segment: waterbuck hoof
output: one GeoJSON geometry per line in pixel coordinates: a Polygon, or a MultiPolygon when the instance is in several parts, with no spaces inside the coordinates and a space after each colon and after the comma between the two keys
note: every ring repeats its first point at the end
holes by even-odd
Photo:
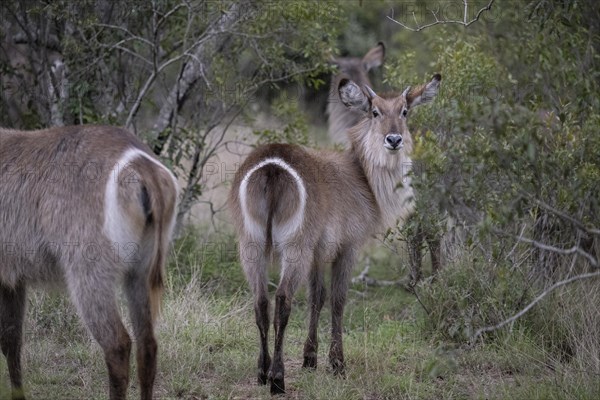
{"type": "Polygon", "coordinates": [[[26,398],[23,389],[19,388],[20,389],[13,389],[11,395],[11,399],[14,400],[26,400],[26,398]]]}
{"type": "Polygon", "coordinates": [[[267,373],[263,372],[259,372],[257,381],[259,385],[266,385],[268,380],[267,373]]]}
{"type": "Polygon", "coordinates": [[[285,394],[285,388],[284,379],[282,378],[273,378],[275,379],[271,379],[271,383],[270,390],[271,395],[285,394]]]}
{"type": "Polygon", "coordinates": [[[333,359],[331,360],[330,360],[332,371],[334,375],[340,377],[345,378],[345,368],[344,361],[339,359],[333,359]]]}
{"type": "Polygon", "coordinates": [[[304,356],[304,360],[303,363],[302,368],[306,368],[311,370],[315,370],[317,367],[317,356],[315,355],[307,355],[309,356],[304,356]]]}

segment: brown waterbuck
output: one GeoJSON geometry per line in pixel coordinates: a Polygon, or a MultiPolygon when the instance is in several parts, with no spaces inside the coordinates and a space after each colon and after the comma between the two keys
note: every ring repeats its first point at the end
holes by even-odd
{"type": "Polygon", "coordinates": [[[158,309],[163,286],[163,271],[174,221],[177,193],[177,184],[171,172],[159,162],[139,139],[129,132],[119,128],[94,126],[72,126],[29,132],[0,129],[0,344],[7,361],[14,399],[23,397],[20,355],[22,344],[22,329],[26,300],[26,288],[38,284],[56,283],[66,288],[81,318],[103,350],[108,370],[110,399],[125,399],[128,385],[131,341],[119,314],[116,298],[116,285],[122,282],[128,303],[137,351],[137,364],[142,399],[151,399],[156,369],[157,344],[153,333],[153,322],[158,309]]]}
{"type": "Polygon", "coordinates": [[[405,219],[412,211],[412,190],[408,181],[412,140],[407,125],[408,111],[418,105],[431,101],[438,92],[441,76],[436,74],[431,81],[412,90],[408,87],[401,95],[377,96],[367,85],[363,88],[348,79],[341,79],[338,86],[339,98],[344,106],[362,113],[363,119],[348,132],[351,145],[345,152],[317,151],[293,145],[276,144],[259,147],[248,156],[236,174],[228,201],[239,238],[241,262],[255,299],[254,305],[260,340],[260,351],[258,359],[258,381],[262,384],[270,383],[271,394],[284,392],[283,339],[295,291],[304,280],[308,281],[310,310],[309,332],[304,347],[304,367],[315,368],[317,363],[317,327],[319,315],[325,299],[323,268],[325,263],[332,262],[331,285],[332,331],[329,359],[334,374],[344,374],[344,360],[342,344],[342,321],[350,274],[361,246],[374,233],[386,226],[395,226],[397,221],[405,219]],[[267,289],[267,267],[272,257],[280,262],[280,282],[275,294],[274,327],[275,336],[273,360],[268,352],[269,304],[267,289]]]}
{"type": "Polygon", "coordinates": [[[339,71],[331,80],[329,100],[327,106],[326,112],[328,117],[328,134],[330,138],[334,143],[343,144],[347,144],[347,130],[357,124],[364,117],[361,111],[346,107],[340,103],[338,96],[337,89],[340,79],[344,78],[349,79],[356,83],[359,87],[372,86],[368,76],[369,71],[382,65],[385,57],[385,45],[380,41],[376,46],[369,50],[362,58],[356,57],[344,57],[332,58],[331,62],[338,67],[339,71]]]}

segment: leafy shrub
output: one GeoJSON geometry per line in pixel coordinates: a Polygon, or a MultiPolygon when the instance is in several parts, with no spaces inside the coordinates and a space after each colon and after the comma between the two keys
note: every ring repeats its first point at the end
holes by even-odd
{"type": "MultiPolygon", "coordinates": [[[[500,34],[504,23],[487,27],[489,35],[474,36],[450,30],[429,42],[439,56],[433,67],[443,75],[442,90],[432,106],[416,110],[409,123],[415,138],[415,167],[413,184],[417,191],[417,222],[436,229],[443,228],[448,215],[462,227],[462,247],[457,243],[459,257],[437,276],[435,281],[424,282],[417,290],[424,307],[428,310],[424,325],[428,333],[462,343],[478,328],[496,324],[520,311],[528,302],[555,282],[590,270],[585,258],[541,249],[530,241],[561,249],[578,246],[597,258],[592,242],[599,242],[585,228],[600,228],[600,209],[597,196],[600,179],[600,111],[598,69],[599,35],[589,30],[579,1],[561,8],[550,2],[531,2],[537,12],[526,16],[508,11],[504,15],[520,36],[500,34]]],[[[583,300],[589,287],[582,284],[548,296],[511,327],[541,343],[550,360],[573,360],[597,371],[597,341],[586,340],[582,335],[593,335],[600,313],[583,300]]],[[[510,329],[487,335],[488,340],[512,334],[510,329]]],[[[408,233],[413,227],[409,224],[404,229],[408,233]]]]}
{"type": "Polygon", "coordinates": [[[426,330],[436,336],[458,342],[467,342],[477,328],[484,326],[494,325],[511,316],[529,300],[529,292],[526,287],[526,283],[521,274],[517,273],[507,264],[501,264],[489,265],[485,259],[474,259],[451,265],[441,271],[433,282],[425,282],[417,289],[419,297],[427,313],[424,326],[426,330]]]}

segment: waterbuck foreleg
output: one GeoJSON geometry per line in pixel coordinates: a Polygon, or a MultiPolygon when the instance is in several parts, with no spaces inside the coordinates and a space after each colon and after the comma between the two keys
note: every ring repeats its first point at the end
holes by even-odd
{"type": "Polygon", "coordinates": [[[267,286],[268,282],[267,273],[267,268],[268,264],[267,257],[262,248],[256,242],[240,241],[240,260],[254,296],[254,307],[256,323],[259,331],[260,349],[258,360],[258,384],[267,385],[267,376],[271,363],[268,346],[269,322],[269,302],[267,286]]]}
{"type": "Polygon", "coordinates": [[[311,368],[313,369],[317,367],[318,339],[317,331],[319,318],[326,296],[323,280],[323,269],[320,263],[320,257],[315,256],[309,278],[309,298],[310,310],[309,331],[307,339],[304,345],[304,355],[303,368],[311,368]]]}
{"type": "Polygon", "coordinates": [[[349,246],[344,246],[339,252],[332,266],[331,293],[332,325],[332,335],[329,356],[329,361],[334,374],[343,376],[345,367],[344,361],[342,335],[343,333],[343,316],[351,271],[356,261],[356,251],[349,246]]]}
{"type": "Polygon", "coordinates": [[[150,296],[150,291],[148,279],[146,274],[138,273],[140,271],[134,269],[127,276],[125,282],[125,290],[128,302],[129,311],[136,343],[136,354],[138,373],[138,377],[140,384],[140,394],[142,400],[151,400],[156,372],[157,358],[157,343],[154,335],[153,326],[153,320],[150,296]]]}
{"type": "Polygon", "coordinates": [[[22,387],[21,364],[22,331],[24,314],[26,299],[26,290],[24,284],[19,284],[14,288],[10,288],[3,286],[0,282],[0,346],[5,357],[6,356],[12,389],[12,399],[25,399],[22,387]]]}
{"type": "Polygon", "coordinates": [[[274,346],[273,361],[269,373],[269,380],[271,384],[271,394],[285,393],[283,351],[283,344],[285,332],[291,311],[291,307],[293,296],[298,286],[307,274],[312,263],[312,251],[309,246],[299,247],[295,245],[286,245],[281,257],[282,261],[280,284],[276,292],[274,319],[275,341],[274,346]]]}

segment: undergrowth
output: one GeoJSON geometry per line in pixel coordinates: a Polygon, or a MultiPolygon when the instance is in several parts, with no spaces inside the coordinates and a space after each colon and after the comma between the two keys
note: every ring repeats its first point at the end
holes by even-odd
{"type": "MultiPolygon", "coordinates": [[[[294,302],[285,342],[285,358],[288,393],[282,398],[297,399],[564,399],[568,398],[593,399],[600,394],[598,375],[598,319],[594,308],[600,299],[597,286],[586,284],[560,292],[525,319],[470,347],[464,346],[464,335],[483,323],[490,323],[506,316],[501,299],[512,296],[520,290],[509,276],[493,279],[484,274],[484,264],[462,265],[445,269],[434,282],[427,280],[417,289],[424,307],[400,286],[374,287],[357,284],[350,288],[344,323],[344,344],[347,366],[347,379],[339,379],[329,372],[327,362],[330,325],[329,306],[325,305],[319,328],[318,369],[312,373],[301,368],[303,343],[306,337],[307,310],[304,289],[300,290],[294,302]],[[557,348],[566,340],[571,352],[566,355],[547,344],[554,342],[557,348]],[[494,287],[498,279],[508,280],[500,289],[494,287]]],[[[159,343],[159,362],[155,393],[156,399],[226,399],[271,398],[267,387],[256,385],[256,357],[258,353],[258,335],[254,320],[252,300],[234,251],[219,252],[215,248],[235,248],[235,241],[230,234],[209,234],[197,228],[188,231],[174,244],[167,270],[167,289],[156,331],[159,343]]],[[[107,392],[107,378],[101,350],[84,329],[73,308],[62,294],[31,290],[24,339],[24,378],[26,394],[31,398],[58,399],[104,399],[107,392]]],[[[406,269],[397,264],[397,258],[379,247],[370,252],[371,278],[389,279],[406,269]]],[[[0,363],[0,399],[8,398],[8,376],[6,362],[0,363]]],[[[135,363],[132,356],[130,398],[138,397],[135,363]]],[[[271,278],[273,289],[277,282],[277,273],[273,270],[271,278]]],[[[495,274],[505,273],[499,266],[495,274]]]]}

